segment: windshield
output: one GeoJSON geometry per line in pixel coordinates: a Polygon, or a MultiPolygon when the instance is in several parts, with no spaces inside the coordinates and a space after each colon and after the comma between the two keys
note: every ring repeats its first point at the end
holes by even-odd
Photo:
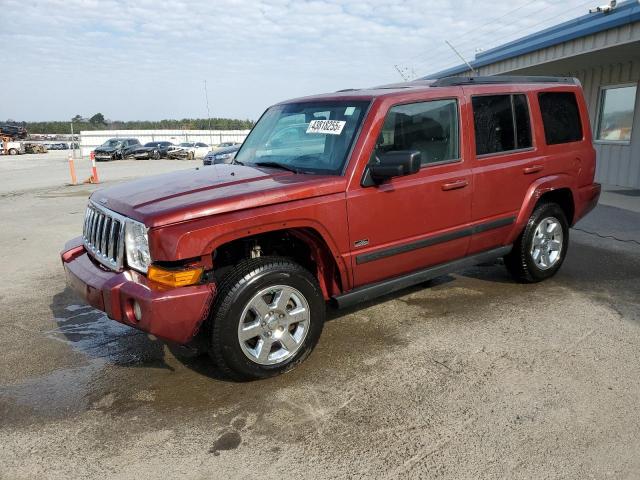
{"type": "Polygon", "coordinates": [[[190,143],[182,142],[184,143],[180,143],[179,146],[184,147],[193,147],[194,145],[194,143],[190,143]]]}
{"type": "Polygon", "coordinates": [[[121,143],[121,141],[116,139],[109,139],[111,140],[107,140],[102,146],[107,147],[115,147],[120,145],[121,143]]]}
{"type": "Polygon", "coordinates": [[[368,101],[327,101],[325,102],[307,102],[279,105],[269,108],[261,118],[250,133],[236,156],[238,163],[245,164],[279,166],[301,172],[340,175],[350,149],[369,103],[368,101]]]}

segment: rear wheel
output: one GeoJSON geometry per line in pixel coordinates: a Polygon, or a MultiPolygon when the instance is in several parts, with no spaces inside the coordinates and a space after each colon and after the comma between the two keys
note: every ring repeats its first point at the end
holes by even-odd
{"type": "Polygon", "coordinates": [[[209,353],[223,371],[231,377],[242,380],[265,378],[289,371],[304,361],[314,348],[320,336],[325,318],[325,303],[317,281],[313,275],[301,266],[285,258],[273,257],[263,257],[242,262],[222,280],[213,310],[209,353]]]}
{"type": "Polygon", "coordinates": [[[568,249],[569,231],[569,225],[563,210],[556,203],[541,203],[534,210],[524,230],[515,243],[512,250],[505,258],[505,265],[514,278],[519,281],[529,283],[538,282],[554,276],[560,268],[565,258],[568,249]]]}

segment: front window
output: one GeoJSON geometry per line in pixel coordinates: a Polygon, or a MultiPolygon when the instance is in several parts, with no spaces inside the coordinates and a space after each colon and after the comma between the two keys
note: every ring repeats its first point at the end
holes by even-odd
{"type": "Polygon", "coordinates": [[[631,135],[636,95],[636,85],[628,85],[626,86],[616,86],[606,87],[602,89],[601,93],[597,139],[601,141],[620,142],[628,143],[631,139],[631,135]]]}
{"type": "Polygon", "coordinates": [[[369,104],[369,101],[326,101],[324,102],[305,102],[279,105],[269,108],[255,126],[243,144],[235,158],[238,163],[249,165],[281,167],[303,173],[313,173],[337,175],[341,174],[349,151],[369,104]]]}
{"type": "Polygon", "coordinates": [[[459,160],[458,117],[458,108],[456,99],[443,99],[395,106],[390,109],[385,120],[376,148],[376,153],[401,150],[419,151],[421,155],[421,164],[424,165],[459,160]]]}

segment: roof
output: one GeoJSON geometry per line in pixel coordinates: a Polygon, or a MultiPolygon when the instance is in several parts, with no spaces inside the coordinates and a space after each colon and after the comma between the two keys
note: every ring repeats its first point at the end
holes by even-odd
{"type": "MultiPolygon", "coordinates": [[[[491,49],[477,54],[474,60],[469,62],[473,68],[477,68],[515,57],[592,34],[640,21],[640,2],[636,0],[628,0],[623,2],[619,2],[617,6],[609,12],[590,13],[543,30],[491,49]]],[[[424,80],[440,78],[455,75],[469,71],[467,64],[461,64],[423,77],[424,80]]]]}
{"type": "Polygon", "coordinates": [[[422,79],[406,82],[396,83],[361,89],[353,88],[345,89],[335,92],[319,94],[286,100],[278,104],[287,104],[304,102],[343,101],[363,101],[385,96],[395,96],[419,92],[431,91],[435,89],[455,87],[466,85],[474,85],[491,87],[492,85],[509,84],[527,84],[531,86],[542,84],[554,84],[575,85],[580,84],[578,80],[572,77],[546,76],[478,76],[472,77],[454,76],[431,80],[422,79]]]}

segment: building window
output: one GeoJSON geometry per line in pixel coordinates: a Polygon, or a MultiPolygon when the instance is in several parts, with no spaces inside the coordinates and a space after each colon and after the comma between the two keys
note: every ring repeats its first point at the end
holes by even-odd
{"type": "Polygon", "coordinates": [[[377,144],[376,151],[381,152],[400,150],[416,150],[421,152],[421,164],[424,165],[459,160],[458,112],[457,101],[453,99],[446,99],[393,106],[388,112],[377,144]]]}
{"type": "Polygon", "coordinates": [[[576,99],[575,94],[571,92],[547,92],[538,94],[546,142],[549,145],[568,143],[582,140],[583,136],[579,110],[576,99]]]}
{"type": "Polygon", "coordinates": [[[482,155],[532,147],[529,111],[526,96],[521,94],[513,95],[485,95],[472,97],[476,146],[476,155],[482,155]]]}
{"type": "Polygon", "coordinates": [[[634,111],[636,94],[636,85],[622,85],[618,86],[613,86],[603,87],[601,91],[598,116],[597,135],[597,140],[608,142],[630,142],[634,111]]]}

